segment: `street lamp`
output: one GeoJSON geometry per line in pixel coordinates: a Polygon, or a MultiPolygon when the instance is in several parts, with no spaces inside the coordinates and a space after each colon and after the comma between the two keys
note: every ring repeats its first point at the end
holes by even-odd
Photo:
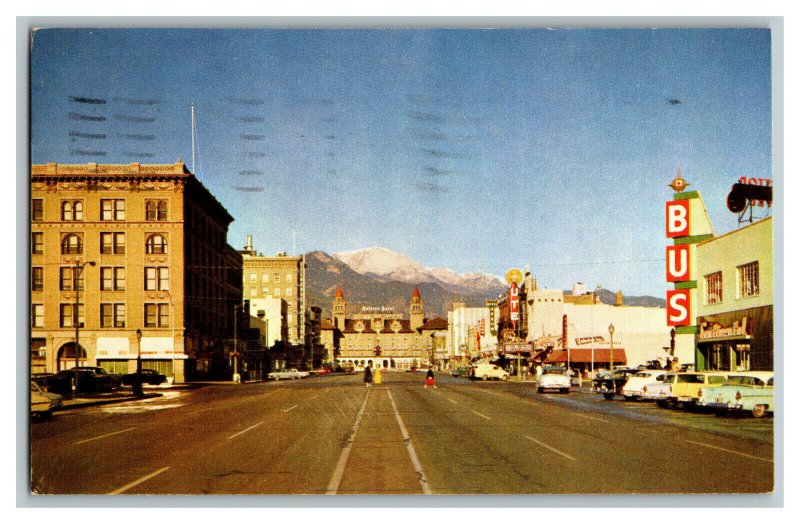
{"type": "Polygon", "coordinates": [[[614,367],[613,348],[614,348],[613,343],[613,336],[615,328],[614,327],[613,323],[611,323],[608,328],[610,336],[610,369],[612,372],[614,367]]]}
{"type": "Polygon", "coordinates": [[[595,350],[594,328],[593,326],[594,312],[594,305],[596,301],[597,295],[602,287],[599,283],[596,287],[592,297],[591,314],[591,337],[592,341],[591,352],[591,373],[593,379],[594,377],[595,350]]]}
{"type": "Polygon", "coordinates": [[[136,377],[133,383],[133,394],[140,397],[143,396],[142,380],[141,371],[142,371],[141,364],[141,345],[142,333],[141,329],[136,329],[137,347],[137,364],[136,377]]]}
{"type": "Polygon", "coordinates": [[[74,382],[74,389],[73,398],[77,398],[79,389],[78,381],[79,381],[80,352],[79,335],[80,324],[79,311],[79,295],[80,289],[78,283],[78,279],[83,270],[86,265],[94,266],[97,264],[93,261],[88,261],[81,263],[76,263],[73,269],[73,287],[75,291],[75,302],[73,314],[73,318],[75,327],[75,346],[74,351],[75,359],[74,382]]]}

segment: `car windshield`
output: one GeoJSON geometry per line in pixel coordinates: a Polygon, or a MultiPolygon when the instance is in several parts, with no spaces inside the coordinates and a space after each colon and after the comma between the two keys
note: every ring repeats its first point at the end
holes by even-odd
{"type": "Polygon", "coordinates": [[[561,375],[565,374],[565,370],[562,368],[545,368],[543,372],[545,373],[543,374],[551,374],[555,375],[556,374],[561,375]]]}
{"type": "Polygon", "coordinates": [[[702,375],[694,374],[680,374],[677,379],[677,383],[700,383],[700,384],[704,383],[704,379],[702,375]]]}
{"type": "Polygon", "coordinates": [[[640,378],[651,378],[653,375],[651,373],[645,372],[639,372],[634,375],[634,376],[640,378]]]}
{"type": "Polygon", "coordinates": [[[630,372],[624,371],[615,371],[611,374],[612,378],[624,378],[628,376],[630,372]]]}

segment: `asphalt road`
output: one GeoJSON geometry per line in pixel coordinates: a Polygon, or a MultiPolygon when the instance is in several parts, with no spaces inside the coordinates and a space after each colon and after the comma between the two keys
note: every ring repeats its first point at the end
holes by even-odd
{"type": "Polygon", "coordinates": [[[290,494],[332,495],[379,494],[764,493],[773,490],[773,420],[726,417],[663,409],[649,403],[609,401],[584,389],[566,395],[537,394],[531,383],[471,382],[463,378],[437,377],[438,389],[425,389],[423,373],[383,373],[384,384],[366,389],[359,375],[323,376],[288,382],[209,386],[189,391],[170,391],[160,398],[56,413],[52,420],[31,424],[31,490],[43,494],[290,494]]]}

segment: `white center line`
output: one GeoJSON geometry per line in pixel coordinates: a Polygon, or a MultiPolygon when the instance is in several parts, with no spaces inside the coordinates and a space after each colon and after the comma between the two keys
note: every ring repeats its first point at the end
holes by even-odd
{"type": "Polygon", "coordinates": [[[135,428],[129,428],[127,429],[118,431],[90,438],[75,442],[75,445],[77,445],[96,440],[115,435],[123,433],[137,429],[135,428]]]}
{"type": "Polygon", "coordinates": [[[605,423],[609,423],[609,421],[605,419],[600,418],[573,412],[572,414],[575,415],[583,417],[589,419],[605,423]]]}
{"type": "Polygon", "coordinates": [[[319,395],[315,395],[309,398],[312,399],[312,400],[317,398],[318,396],[319,395]]]}
{"type": "Polygon", "coordinates": [[[447,400],[454,404],[458,404],[458,402],[454,401],[456,400],[450,399],[448,398],[447,400]]]}
{"type": "Polygon", "coordinates": [[[492,420],[491,418],[478,412],[474,410],[470,409],[473,413],[482,417],[488,420],[492,420]]]}
{"type": "Polygon", "coordinates": [[[773,463],[773,460],[748,454],[726,449],[708,444],[689,440],[686,440],[686,442],[710,448],[750,458],[764,461],[768,462],[773,463]]]}
{"type": "Polygon", "coordinates": [[[128,490],[164,472],[171,468],[165,467],[158,470],[135,481],[115,490],[108,493],[108,495],[115,495],[123,493],[128,490]]]}
{"type": "Polygon", "coordinates": [[[575,461],[576,459],[573,457],[554,448],[535,439],[527,435],[524,437],[549,450],[562,456],[568,459],[575,461]]]}
{"type": "Polygon", "coordinates": [[[350,436],[341,454],[338,462],[327,488],[326,495],[336,495],[342,479],[344,472],[355,438],[357,431],[368,401],[370,390],[367,389],[365,397],[361,407],[358,413],[350,436]]]}
{"type": "Polygon", "coordinates": [[[232,435],[227,437],[229,440],[239,436],[261,425],[265,423],[267,421],[263,421],[232,435]]]}
{"type": "Polygon", "coordinates": [[[291,410],[296,408],[297,406],[298,405],[294,405],[290,407],[281,411],[284,413],[286,413],[291,410]]]}
{"type": "Polygon", "coordinates": [[[419,461],[412,443],[410,435],[407,431],[393,397],[390,391],[387,390],[388,395],[393,407],[404,441],[405,441],[407,450],[413,466],[418,476],[421,487],[424,494],[428,495],[432,494],[429,484],[419,461]]]}

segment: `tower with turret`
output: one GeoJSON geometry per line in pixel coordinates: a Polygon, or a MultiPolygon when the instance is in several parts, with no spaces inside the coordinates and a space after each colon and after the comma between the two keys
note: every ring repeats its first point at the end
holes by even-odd
{"type": "Polygon", "coordinates": [[[410,319],[410,326],[411,330],[415,330],[424,324],[424,310],[421,295],[417,287],[414,287],[409,309],[410,319]]]}
{"type": "Polygon", "coordinates": [[[346,302],[341,287],[338,287],[332,304],[332,308],[334,323],[334,327],[340,330],[344,330],[345,326],[346,310],[346,302]]]}

